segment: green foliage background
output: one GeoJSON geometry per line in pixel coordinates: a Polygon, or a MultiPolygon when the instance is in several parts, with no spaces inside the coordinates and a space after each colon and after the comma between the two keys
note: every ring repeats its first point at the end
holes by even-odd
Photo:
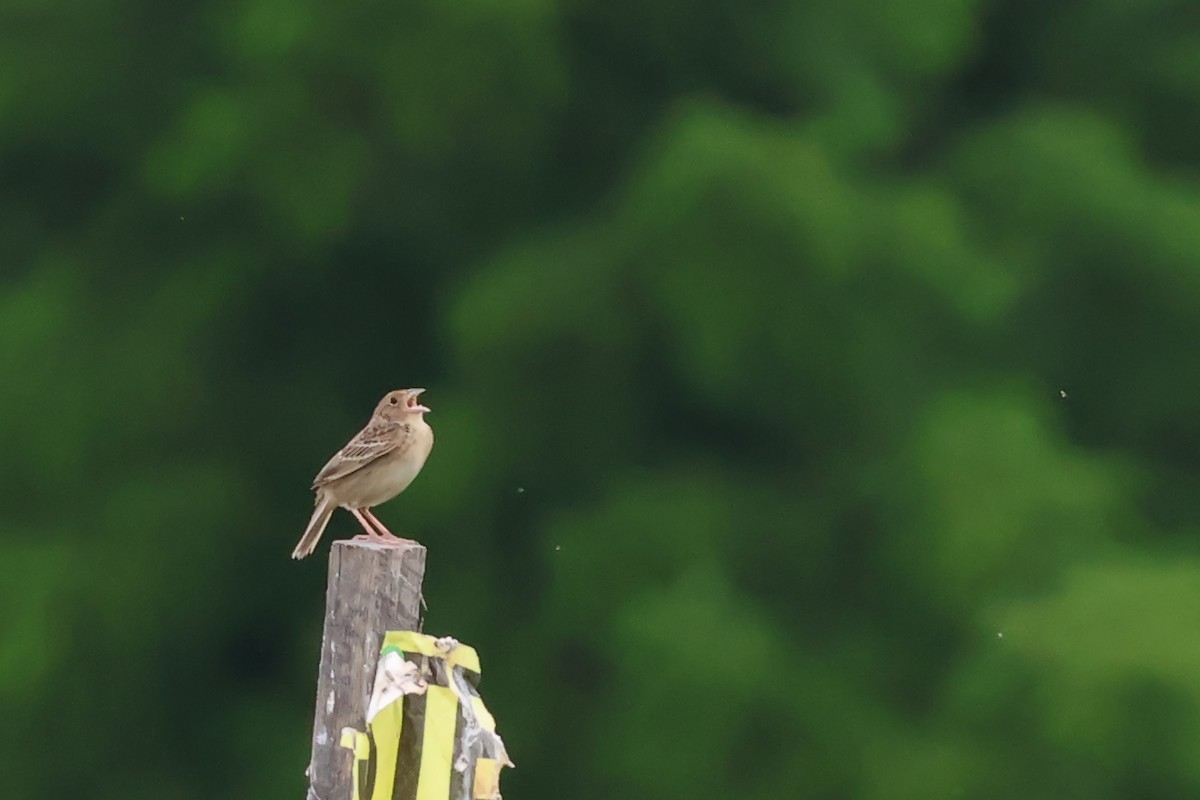
{"type": "MultiPolygon", "coordinates": [[[[287,558],[310,512],[309,479],[390,388],[426,385],[439,443],[420,481],[380,516],[429,545],[428,629],[476,644],[485,663],[483,688],[518,765],[504,783],[510,798],[998,798],[1192,798],[1200,794],[1200,357],[1200,12],[1186,0],[692,2],[472,0],[356,4],[273,0],[6,2],[0,8],[0,774],[5,796],[107,800],[302,797],[328,546],[300,565],[287,558]]],[[[338,515],[327,536],[353,535],[353,519],[338,515]]]]}

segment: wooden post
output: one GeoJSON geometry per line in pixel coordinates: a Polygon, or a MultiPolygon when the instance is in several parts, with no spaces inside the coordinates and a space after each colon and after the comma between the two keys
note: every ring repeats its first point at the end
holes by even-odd
{"type": "Polygon", "coordinates": [[[421,630],[421,588],[427,549],[417,544],[384,545],[361,541],[334,541],[330,554],[325,616],[318,683],[307,800],[342,800],[351,797],[353,755],[339,745],[341,730],[347,726],[363,729],[383,635],[390,630],[421,630]]]}

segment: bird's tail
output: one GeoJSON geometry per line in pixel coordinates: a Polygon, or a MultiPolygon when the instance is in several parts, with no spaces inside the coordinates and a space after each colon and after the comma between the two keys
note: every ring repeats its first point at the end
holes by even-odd
{"type": "Polygon", "coordinates": [[[314,550],[336,506],[327,495],[322,494],[317,501],[316,507],[304,533],[292,554],[292,559],[301,559],[311,554],[314,550]]]}

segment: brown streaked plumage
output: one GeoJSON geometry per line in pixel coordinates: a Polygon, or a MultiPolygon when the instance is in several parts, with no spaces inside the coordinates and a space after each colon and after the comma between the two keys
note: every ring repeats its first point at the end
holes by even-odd
{"type": "Polygon", "coordinates": [[[391,392],[380,401],[367,425],[323,467],[316,477],[312,487],[316,493],[316,507],[305,532],[291,555],[297,560],[313,553],[334,509],[340,507],[351,511],[363,526],[367,540],[382,542],[408,541],[395,536],[371,513],[371,509],[389,500],[404,491],[421,470],[434,442],[433,431],[423,417],[430,410],[416,399],[425,389],[406,389],[391,392]]]}

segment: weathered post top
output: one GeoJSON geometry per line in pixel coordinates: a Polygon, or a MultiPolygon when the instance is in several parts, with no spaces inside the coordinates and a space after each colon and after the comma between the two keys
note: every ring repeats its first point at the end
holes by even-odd
{"type": "Polygon", "coordinates": [[[352,758],[338,744],[343,726],[362,727],[373,686],[376,665],[384,634],[390,630],[422,630],[421,605],[421,586],[425,569],[426,549],[418,544],[382,544],[354,540],[334,542],[330,554],[324,623],[307,800],[341,800],[349,797],[352,783],[352,758]]]}

